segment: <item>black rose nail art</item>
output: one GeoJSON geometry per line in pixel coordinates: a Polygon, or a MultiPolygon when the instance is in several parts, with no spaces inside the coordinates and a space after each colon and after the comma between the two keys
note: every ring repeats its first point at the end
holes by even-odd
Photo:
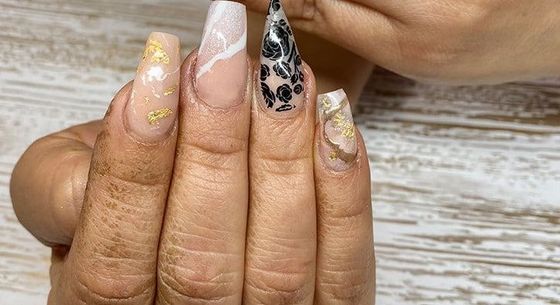
{"type": "Polygon", "coordinates": [[[280,0],[271,0],[270,6],[274,11],[278,11],[282,8],[280,2],[280,0]]]}
{"type": "Polygon", "coordinates": [[[270,75],[270,69],[267,65],[261,64],[260,79],[261,81],[265,81],[270,75]]]}
{"type": "Polygon", "coordinates": [[[285,62],[279,62],[274,65],[273,69],[277,76],[282,77],[280,78],[286,79],[290,78],[291,73],[291,69],[289,63],[285,62]]]}
{"type": "Polygon", "coordinates": [[[264,101],[265,101],[267,108],[271,108],[274,106],[275,100],[275,96],[273,92],[272,92],[267,84],[263,82],[261,82],[261,89],[263,96],[264,101]]]}
{"type": "Polygon", "coordinates": [[[303,86],[301,84],[297,84],[294,88],[294,93],[298,94],[298,95],[303,92],[303,86]]]}
{"type": "Polygon", "coordinates": [[[271,0],[264,35],[261,56],[261,65],[260,76],[262,93],[267,108],[271,108],[277,112],[284,112],[294,109],[303,102],[303,93],[305,89],[304,78],[304,74],[302,68],[302,60],[296,45],[293,34],[281,4],[280,0],[271,0]]]}
{"type": "Polygon", "coordinates": [[[278,90],[277,91],[276,96],[278,99],[279,100],[285,103],[289,103],[291,101],[292,97],[292,89],[288,84],[284,84],[276,89],[278,90]]]}
{"type": "Polygon", "coordinates": [[[284,52],[290,48],[290,42],[289,44],[290,36],[288,32],[285,28],[278,25],[271,25],[270,31],[266,34],[263,42],[262,55],[267,58],[274,61],[280,59],[284,56],[284,52]]]}

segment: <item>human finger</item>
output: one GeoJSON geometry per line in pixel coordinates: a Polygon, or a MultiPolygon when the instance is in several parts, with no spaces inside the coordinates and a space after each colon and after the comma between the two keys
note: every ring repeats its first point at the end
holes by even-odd
{"type": "Polygon", "coordinates": [[[317,272],[315,302],[321,305],[359,304],[368,305],[374,304],[375,294],[375,265],[373,239],[373,225],[371,201],[371,183],[368,159],[363,142],[354,124],[349,101],[343,89],[325,94],[319,95],[317,108],[320,120],[316,130],[315,145],[315,170],[317,205],[318,233],[317,272]]]}
{"type": "Polygon", "coordinates": [[[257,70],[257,81],[253,106],[249,160],[250,168],[250,203],[248,224],[244,300],[244,304],[312,304],[315,278],[316,230],[315,197],[313,171],[312,145],[315,123],[315,80],[309,67],[302,63],[290,26],[279,2],[272,2],[264,35],[260,66],[257,70]]]}
{"type": "Polygon", "coordinates": [[[58,281],[51,290],[51,300],[58,300],[58,304],[147,304],[153,302],[155,296],[157,252],[163,215],[172,173],[175,152],[180,58],[178,37],[169,34],[152,33],[147,42],[144,55],[133,84],[124,88],[113,101],[105,118],[103,129],[96,142],[83,206],[74,240],[58,281]]]}
{"type": "Polygon", "coordinates": [[[182,111],[173,179],[167,206],[159,253],[158,288],[157,304],[173,305],[186,304],[241,304],[242,296],[248,196],[248,143],[250,120],[251,84],[248,80],[249,65],[246,49],[246,10],[244,5],[229,1],[213,1],[210,7],[201,45],[197,52],[190,55],[183,65],[181,103],[182,111]]]}

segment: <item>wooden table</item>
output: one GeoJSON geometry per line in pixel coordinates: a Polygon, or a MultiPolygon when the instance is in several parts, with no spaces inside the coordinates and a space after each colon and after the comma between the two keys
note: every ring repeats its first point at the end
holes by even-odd
{"type": "MultiPolygon", "coordinates": [[[[378,305],[433,304],[560,304],[560,79],[554,79],[492,86],[452,88],[419,84],[385,72],[377,72],[371,79],[359,110],[358,119],[367,142],[372,163],[378,272],[378,305]]],[[[187,51],[198,43],[207,1],[151,1],[115,0],[0,0],[0,304],[12,305],[45,304],[48,291],[49,250],[34,240],[18,223],[12,211],[8,189],[10,173],[20,154],[36,138],[69,125],[101,117],[114,93],[133,76],[136,62],[147,34],[152,30],[180,33],[187,51]]]]}

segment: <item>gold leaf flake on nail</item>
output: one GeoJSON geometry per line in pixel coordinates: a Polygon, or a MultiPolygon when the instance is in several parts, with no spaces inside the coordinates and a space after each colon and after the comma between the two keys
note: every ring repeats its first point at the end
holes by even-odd
{"type": "Polygon", "coordinates": [[[164,50],[163,45],[159,42],[155,40],[149,40],[148,44],[145,50],[143,60],[150,58],[150,62],[153,63],[158,64],[162,63],[165,64],[169,64],[170,62],[170,58],[166,51],[164,50]]]}
{"type": "Polygon", "coordinates": [[[332,150],[334,151],[331,151],[329,155],[329,159],[332,161],[334,161],[338,159],[338,155],[336,151],[332,150]]]}
{"type": "Polygon", "coordinates": [[[331,101],[326,97],[325,96],[322,100],[323,108],[324,106],[324,111],[326,111],[330,109],[332,105],[331,101]]]}
{"type": "Polygon", "coordinates": [[[151,102],[152,101],[148,98],[150,97],[145,96],[144,98],[144,102],[147,104],[151,102]]]}
{"type": "Polygon", "coordinates": [[[174,92],[175,94],[176,88],[174,85],[173,87],[171,87],[165,90],[164,92],[164,96],[168,96],[173,94],[174,92]]]}
{"type": "Polygon", "coordinates": [[[342,136],[346,137],[347,138],[353,138],[355,135],[355,130],[354,126],[353,121],[348,118],[342,111],[338,111],[340,112],[337,112],[333,119],[333,122],[336,128],[341,132],[342,136]]]}
{"type": "Polygon", "coordinates": [[[154,125],[158,123],[161,120],[165,118],[170,116],[173,112],[171,109],[167,108],[163,108],[153,111],[149,112],[147,116],[147,119],[150,125],[154,125]]]}

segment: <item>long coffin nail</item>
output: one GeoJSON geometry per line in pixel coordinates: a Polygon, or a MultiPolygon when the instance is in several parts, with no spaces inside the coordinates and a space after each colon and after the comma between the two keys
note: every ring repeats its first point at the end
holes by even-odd
{"type": "Polygon", "coordinates": [[[177,115],[179,96],[180,45],[178,37],[164,33],[151,33],[145,47],[144,55],[139,65],[133,87],[129,103],[126,108],[126,117],[128,128],[142,140],[156,141],[166,137],[170,130],[174,127],[177,115]]]}
{"type": "Polygon", "coordinates": [[[247,71],[247,53],[246,49],[247,39],[247,24],[246,9],[244,5],[236,2],[228,1],[213,1],[210,6],[196,63],[196,86],[199,97],[209,104],[216,107],[225,108],[236,105],[242,101],[246,91],[247,71]]]}
{"type": "Polygon", "coordinates": [[[265,28],[261,54],[260,83],[263,105],[267,111],[283,115],[284,116],[289,116],[303,106],[305,93],[304,75],[302,65],[302,60],[297,47],[294,37],[283,8],[279,0],[271,0],[265,28]]]}
{"type": "Polygon", "coordinates": [[[356,130],[352,116],[351,107],[346,94],[341,88],[339,90],[324,94],[318,95],[318,108],[321,130],[320,129],[319,153],[326,164],[332,169],[336,171],[343,171],[351,167],[357,155],[357,145],[356,130]]]}

